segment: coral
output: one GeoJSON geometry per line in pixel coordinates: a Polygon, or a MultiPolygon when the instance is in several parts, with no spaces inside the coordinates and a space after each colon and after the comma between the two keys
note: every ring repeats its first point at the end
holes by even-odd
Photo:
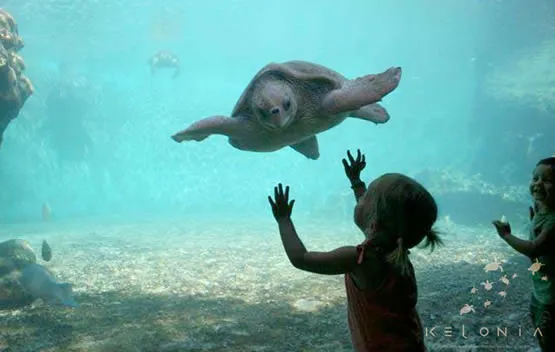
{"type": "Polygon", "coordinates": [[[19,35],[17,25],[13,17],[7,12],[0,8],[0,147],[3,139],[3,134],[12,119],[16,118],[28,97],[33,93],[33,87],[30,79],[22,74],[25,65],[22,57],[18,55],[18,51],[22,49],[24,45],[22,39],[19,35]]]}
{"type": "Polygon", "coordinates": [[[510,61],[507,65],[494,68],[486,81],[485,91],[498,100],[512,101],[536,108],[543,111],[552,111],[555,107],[555,71],[552,70],[552,66],[555,59],[555,40],[551,39],[545,41],[538,47],[529,52],[524,52],[520,57],[510,61]]]}

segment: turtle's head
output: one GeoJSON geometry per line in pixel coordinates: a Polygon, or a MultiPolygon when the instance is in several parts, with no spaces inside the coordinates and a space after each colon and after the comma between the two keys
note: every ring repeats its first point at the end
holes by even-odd
{"type": "Polygon", "coordinates": [[[292,87],[286,81],[277,81],[273,81],[265,82],[257,87],[253,93],[252,108],[256,117],[262,125],[270,129],[283,129],[290,125],[294,120],[297,110],[297,104],[292,87]]]}

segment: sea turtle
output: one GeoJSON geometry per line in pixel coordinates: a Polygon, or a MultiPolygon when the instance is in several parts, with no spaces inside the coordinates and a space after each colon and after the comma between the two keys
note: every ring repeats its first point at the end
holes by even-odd
{"type": "MultiPolygon", "coordinates": [[[[19,239],[13,239],[0,243],[0,309],[19,308],[30,304],[39,298],[49,304],[61,305],[71,307],[78,306],[72,297],[72,285],[68,283],[58,283],[51,272],[43,266],[36,263],[36,257],[35,253],[30,245],[27,241],[19,239]]],[[[46,241],[43,241],[42,248],[42,255],[44,260],[49,261],[51,257],[51,251],[46,241]]]]}
{"type": "Polygon", "coordinates": [[[236,104],[230,116],[212,116],[196,122],[171,137],[177,142],[190,141],[201,141],[213,134],[228,135],[230,145],[240,150],[259,152],[271,152],[289,146],[306,157],[314,160],[319,158],[319,149],[316,135],[338,125],[348,117],[358,118],[379,124],[387,122],[389,118],[387,111],[377,103],[398,86],[401,76],[401,67],[392,67],[381,73],[367,75],[351,80],[337,72],[321,65],[304,61],[291,61],[282,63],[271,63],[262,68],[249,83],[236,104]]]}
{"type": "Polygon", "coordinates": [[[174,70],[173,79],[179,75],[180,67],[179,60],[178,56],[168,51],[159,51],[149,58],[148,63],[151,68],[151,73],[154,74],[156,69],[170,68],[174,70]]]}

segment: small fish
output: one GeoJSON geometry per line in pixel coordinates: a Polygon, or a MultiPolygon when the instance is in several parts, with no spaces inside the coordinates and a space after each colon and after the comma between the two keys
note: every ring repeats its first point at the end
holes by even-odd
{"type": "Polygon", "coordinates": [[[42,299],[45,303],[53,305],[60,305],[68,307],[75,307],[79,306],[72,296],[72,285],[69,283],[58,283],[52,274],[44,266],[34,263],[25,266],[21,273],[20,283],[21,283],[25,291],[37,298],[42,299]]]}
{"type": "Polygon", "coordinates": [[[52,252],[50,247],[46,241],[45,239],[44,241],[43,239],[41,252],[43,260],[47,261],[47,262],[51,260],[52,256],[52,252]]]}
{"type": "Polygon", "coordinates": [[[43,203],[42,208],[42,217],[45,222],[46,222],[50,221],[51,215],[51,210],[49,205],[47,204],[49,203],[43,203]]]}

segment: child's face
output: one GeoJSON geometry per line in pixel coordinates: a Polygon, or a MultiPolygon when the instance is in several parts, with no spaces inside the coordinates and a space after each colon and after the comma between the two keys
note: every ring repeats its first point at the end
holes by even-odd
{"type": "Polygon", "coordinates": [[[540,165],[535,168],[533,173],[533,177],[530,186],[530,190],[531,194],[535,201],[547,206],[553,206],[553,184],[554,172],[552,167],[548,165],[540,165]]]}

